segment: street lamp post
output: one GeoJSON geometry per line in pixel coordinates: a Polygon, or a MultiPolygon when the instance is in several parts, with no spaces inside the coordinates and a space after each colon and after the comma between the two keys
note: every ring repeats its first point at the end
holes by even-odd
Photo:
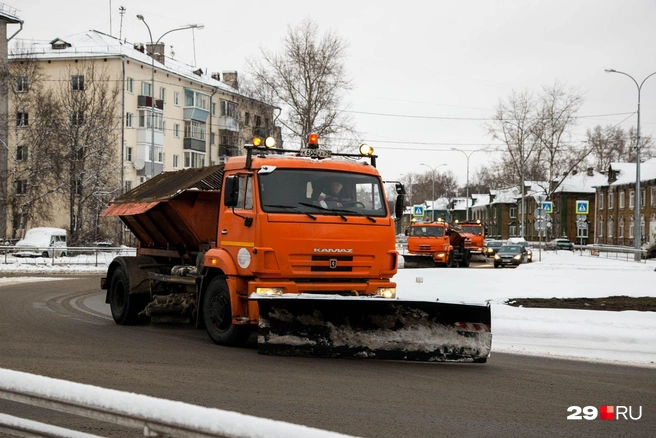
{"type": "Polygon", "coordinates": [[[469,165],[470,156],[477,152],[487,150],[485,149],[480,149],[474,150],[469,152],[454,148],[450,148],[454,151],[462,152],[466,157],[466,220],[469,221],[469,170],[470,168],[469,165]]]}
{"type": "Polygon", "coordinates": [[[628,77],[634,82],[637,87],[638,93],[637,120],[636,145],[635,144],[636,154],[636,172],[635,195],[634,200],[635,204],[634,227],[634,245],[636,249],[635,258],[636,261],[641,261],[641,252],[640,254],[642,236],[641,215],[641,195],[640,172],[641,163],[640,154],[641,147],[640,142],[640,115],[641,89],[646,80],[650,77],[656,74],[656,71],[646,76],[640,84],[630,75],[626,73],[612,69],[606,69],[605,72],[610,73],[616,73],[624,75],[628,77]]]}
{"type": "Polygon", "coordinates": [[[434,167],[427,165],[429,164],[420,163],[420,165],[425,166],[430,168],[432,173],[432,191],[431,212],[431,222],[435,222],[434,212],[435,190],[435,169],[446,165],[447,164],[442,164],[434,167]]]}
{"type": "MultiPolygon", "coordinates": [[[[143,15],[137,14],[137,19],[143,22],[147,28],[150,40],[151,72],[151,112],[150,116],[151,124],[151,144],[149,156],[151,165],[150,169],[151,177],[154,177],[154,160],[155,156],[154,152],[155,142],[155,119],[154,115],[155,103],[155,83],[154,74],[155,68],[154,64],[155,58],[155,47],[165,35],[177,31],[189,29],[203,29],[205,25],[199,24],[192,24],[170,30],[164,33],[153,43],[152,32],[143,15]]],[[[164,57],[164,53],[161,53],[162,57],[164,57]]]]}

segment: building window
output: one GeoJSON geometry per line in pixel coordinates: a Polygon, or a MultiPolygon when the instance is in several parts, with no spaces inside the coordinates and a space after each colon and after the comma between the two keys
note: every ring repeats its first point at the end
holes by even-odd
{"type": "Polygon", "coordinates": [[[179,106],[180,104],[180,93],[177,91],[175,91],[173,97],[173,102],[175,106],[179,106]]]}
{"type": "Polygon", "coordinates": [[[205,123],[200,122],[193,120],[189,121],[185,121],[185,132],[184,134],[185,138],[192,138],[200,140],[205,140],[205,123]]]}
{"type": "Polygon", "coordinates": [[[517,207],[513,207],[515,206],[509,208],[509,217],[512,218],[517,218],[517,207]]]}
{"type": "Polygon", "coordinates": [[[656,187],[652,187],[651,190],[651,205],[652,207],[656,207],[656,187]]]}
{"type": "Polygon", "coordinates": [[[129,146],[126,146],[125,151],[125,161],[132,162],[133,154],[133,148],[129,146]]]}
{"type": "Polygon", "coordinates": [[[173,133],[174,137],[179,138],[180,134],[180,124],[174,124],[173,131],[173,133]]]}
{"type": "Polygon", "coordinates": [[[162,163],[164,162],[164,158],[163,147],[161,146],[156,146],[155,149],[155,162],[158,163],[162,163]]]}
{"type": "Polygon", "coordinates": [[[132,190],[132,181],[128,180],[126,180],[125,183],[125,192],[130,192],[128,191],[132,190]]]}
{"type": "Polygon", "coordinates": [[[613,229],[614,223],[611,217],[610,219],[609,217],[607,235],[610,238],[614,237],[613,236],[613,229]]]}
{"type": "Polygon", "coordinates": [[[160,87],[159,90],[159,99],[160,99],[164,102],[166,102],[166,90],[164,87],[160,87]]]}
{"type": "Polygon", "coordinates": [[[646,206],[646,189],[641,189],[641,200],[640,202],[641,208],[645,208],[646,206]]]}
{"type": "Polygon", "coordinates": [[[82,192],[82,185],[81,180],[77,179],[74,181],[74,185],[73,190],[75,196],[80,196],[82,192]]]}
{"type": "Polygon", "coordinates": [[[173,156],[173,168],[175,169],[179,168],[179,155],[175,154],[173,156]]]}
{"type": "Polygon", "coordinates": [[[599,195],[599,210],[603,210],[604,208],[604,194],[602,191],[599,195]]]}
{"type": "Polygon", "coordinates": [[[134,83],[133,78],[129,77],[127,77],[126,80],[126,91],[130,93],[133,93],[133,89],[134,83]]]}
{"type": "Polygon", "coordinates": [[[631,190],[633,191],[630,191],[629,203],[629,207],[630,209],[634,209],[635,207],[635,191],[631,190]]]}
{"type": "Polygon", "coordinates": [[[609,192],[608,197],[608,209],[610,210],[614,208],[614,194],[613,192],[609,192]]]}
{"type": "Polygon", "coordinates": [[[149,96],[153,97],[152,83],[148,82],[142,82],[141,85],[141,95],[145,96],[149,96]]]}
{"type": "Polygon", "coordinates": [[[210,143],[213,145],[217,144],[215,142],[215,138],[216,136],[214,132],[211,132],[210,135],[210,143]]]}
{"type": "Polygon", "coordinates": [[[517,232],[516,231],[517,228],[516,225],[510,225],[509,228],[509,236],[516,236],[517,232]]]}
{"type": "Polygon", "coordinates": [[[133,127],[133,114],[128,112],[127,114],[126,112],[126,127],[131,128],[133,127]]]}
{"type": "Polygon", "coordinates": [[[634,222],[633,217],[630,218],[629,229],[629,238],[634,238],[634,222]]]}
{"type": "Polygon", "coordinates": [[[598,226],[598,237],[603,237],[604,233],[603,234],[604,224],[603,217],[601,216],[599,217],[598,226]]]}
{"type": "Polygon", "coordinates": [[[212,116],[216,116],[216,104],[214,101],[211,105],[211,112],[212,116]]]}
{"type": "Polygon", "coordinates": [[[28,150],[27,146],[18,146],[16,150],[16,161],[26,161],[28,157],[28,150]]]}
{"type": "Polygon", "coordinates": [[[260,127],[261,125],[261,116],[257,115],[255,115],[254,118],[255,127],[260,127]]]}
{"type": "Polygon", "coordinates": [[[618,238],[624,238],[624,218],[622,215],[619,220],[618,238]]]}
{"type": "Polygon", "coordinates": [[[75,75],[71,76],[71,90],[74,91],[83,91],[84,89],[84,76],[82,75],[75,75]]]}
{"type": "Polygon", "coordinates": [[[244,122],[246,126],[250,126],[250,114],[249,112],[245,112],[244,122]]]}
{"type": "MultiPolygon", "coordinates": [[[[144,110],[139,110],[139,128],[151,128],[151,119],[152,119],[151,115],[152,113],[150,109],[144,110]]],[[[154,117],[155,129],[159,130],[163,130],[163,114],[155,112],[154,117]]]]}
{"type": "Polygon", "coordinates": [[[78,126],[82,125],[84,120],[83,113],[84,112],[78,111],[76,112],[71,112],[70,115],[70,122],[72,126],[78,126]]]}
{"type": "Polygon", "coordinates": [[[16,183],[16,195],[23,195],[27,193],[27,180],[17,180],[16,183]]]}
{"type": "Polygon", "coordinates": [[[619,192],[619,207],[620,209],[624,209],[625,207],[625,190],[624,192],[623,190],[619,192]]]}
{"type": "Polygon", "coordinates": [[[24,77],[20,77],[16,78],[16,91],[19,93],[25,93],[29,91],[29,79],[30,78],[22,76],[24,77]]]}
{"type": "Polygon", "coordinates": [[[194,168],[199,168],[204,166],[205,158],[204,154],[200,153],[194,152],[189,151],[184,153],[184,167],[187,168],[193,167],[194,168]]]}
{"type": "Polygon", "coordinates": [[[29,126],[29,116],[27,112],[17,112],[16,115],[16,126],[18,127],[22,127],[29,126]]]}
{"type": "Polygon", "coordinates": [[[235,120],[238,116],[238,105],[234,102],[229,101],[225,100],[220,100],[221,106],[221,114],[219,115],[226,117],[235,118],[235,120]]]}

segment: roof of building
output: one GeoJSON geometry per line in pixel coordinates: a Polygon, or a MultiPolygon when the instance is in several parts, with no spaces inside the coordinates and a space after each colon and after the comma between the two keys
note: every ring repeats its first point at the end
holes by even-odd
{"type": "MultiPolygon", "coordinates": [[[[617,178],[613,183],[609,184],[607,180],[596,186],[609,186],[607,185],[616,186],[636,183],[636,163],[611,163],[610,168],[611,171],[619,171],[617,178]]],[[[656,158],[653,158],[641,163],[640,168],[640,181],[646,181],[656,179],[656,158]]]]}
{"type": "Polygon", "coordinates": [[[555,193],[595,193],[596,187],[607,183],[607,176],[596,171],[592,170],[592,176],[587,172],[583,172],[571,173],[565,177],[561,184],[555,189],[555,193]]]}
{"type": "Polygon", "coordinates": [[[120,40],[112,36],[96,30],[87,31],[63,37],[57,37],[47,43],[35,43],[17,53],[9,53],[9,60],[29,55],[37,59],[70,59],[108,57],[116,57],[123,56],[148,65],[154,64],[156,70],[166,71],[209,86],[234,94],[240,94],[238,90],[225,83],[215,79],[205,72],[200,75],[193,72],[198,71],[198,67],[192,66],[170,57],[166,57],[164,64],[135,48],[135,44],[120,40]],[[56,42],[66,43],[66,48],[53,49],[52,44],[56,42]]]}

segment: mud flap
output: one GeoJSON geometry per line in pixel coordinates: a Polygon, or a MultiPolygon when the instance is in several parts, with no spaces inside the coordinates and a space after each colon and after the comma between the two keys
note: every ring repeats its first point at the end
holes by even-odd
{"type": "Polygon", "coordinates": [[[435,262],[432,256],[424,255],[403,255],[404,263],[403,267],[412,269],[413,268],[432,268],[436,266],[435,262]]]}
{"type": "Polygon", "coordinates": [[[427,361],[485,362],[491,350],[491,315],[489,306],[415,301],[405,301],[365,297],[303,296],[305,295],[258,298],[260,317],[258,341],[258,352],[264,354],[294,356],[375,358],[382,359],[427,361]]]}

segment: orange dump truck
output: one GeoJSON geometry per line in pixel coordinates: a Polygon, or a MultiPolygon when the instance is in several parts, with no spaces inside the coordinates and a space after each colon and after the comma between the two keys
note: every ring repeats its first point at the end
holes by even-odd
{"type": "Polygon", "coordinates": [[[242,345],[258,329],[258,352],[267,354],[342,357],[348,356],[413,360],[486,362],[491,343],[489,306],[397,300],[394,277],[399,259],[395,246],[395,217],[402,217],[404,186],[393,181],[388,192],[375,166],[375,154],[335,154],[311,144],[298,150],[246,146],[246,156],[231,157],[225,165],[162,173],[113,201],[103,215],[119,217],[138,239],[137,257],[116,257],[101,281],[114,321],[121,325],[145,321],[187,322],[206,329],[212,341],[221,345],[242,345]],[[319,200],[333,181],[339,181],[342,187],[339,203],[323,205],[319,200]]]}
{"type": "Polygon", "coordinates": [[[407,252],[404,256],[404,264],[406,268],[421,268],[437,266],[453,267],[457,266],[468,267],[471,260],[471,253],[465,242],[472,237],[460,226],[441,221],[436,222],[421,222],[413,223],[408,230],[407,247],[407,252]]]}
{"type": "Polygon", "coordinates": [[[478,221],[457,222],[457,224],[461,227],[465,234],[465,246],[470,252],[472,256],[478,255],[482,257],[483,261],[485,261],[484,253],[485,249],[484,241],[485,237],[485,231],[483,225],[478,221]]]}

